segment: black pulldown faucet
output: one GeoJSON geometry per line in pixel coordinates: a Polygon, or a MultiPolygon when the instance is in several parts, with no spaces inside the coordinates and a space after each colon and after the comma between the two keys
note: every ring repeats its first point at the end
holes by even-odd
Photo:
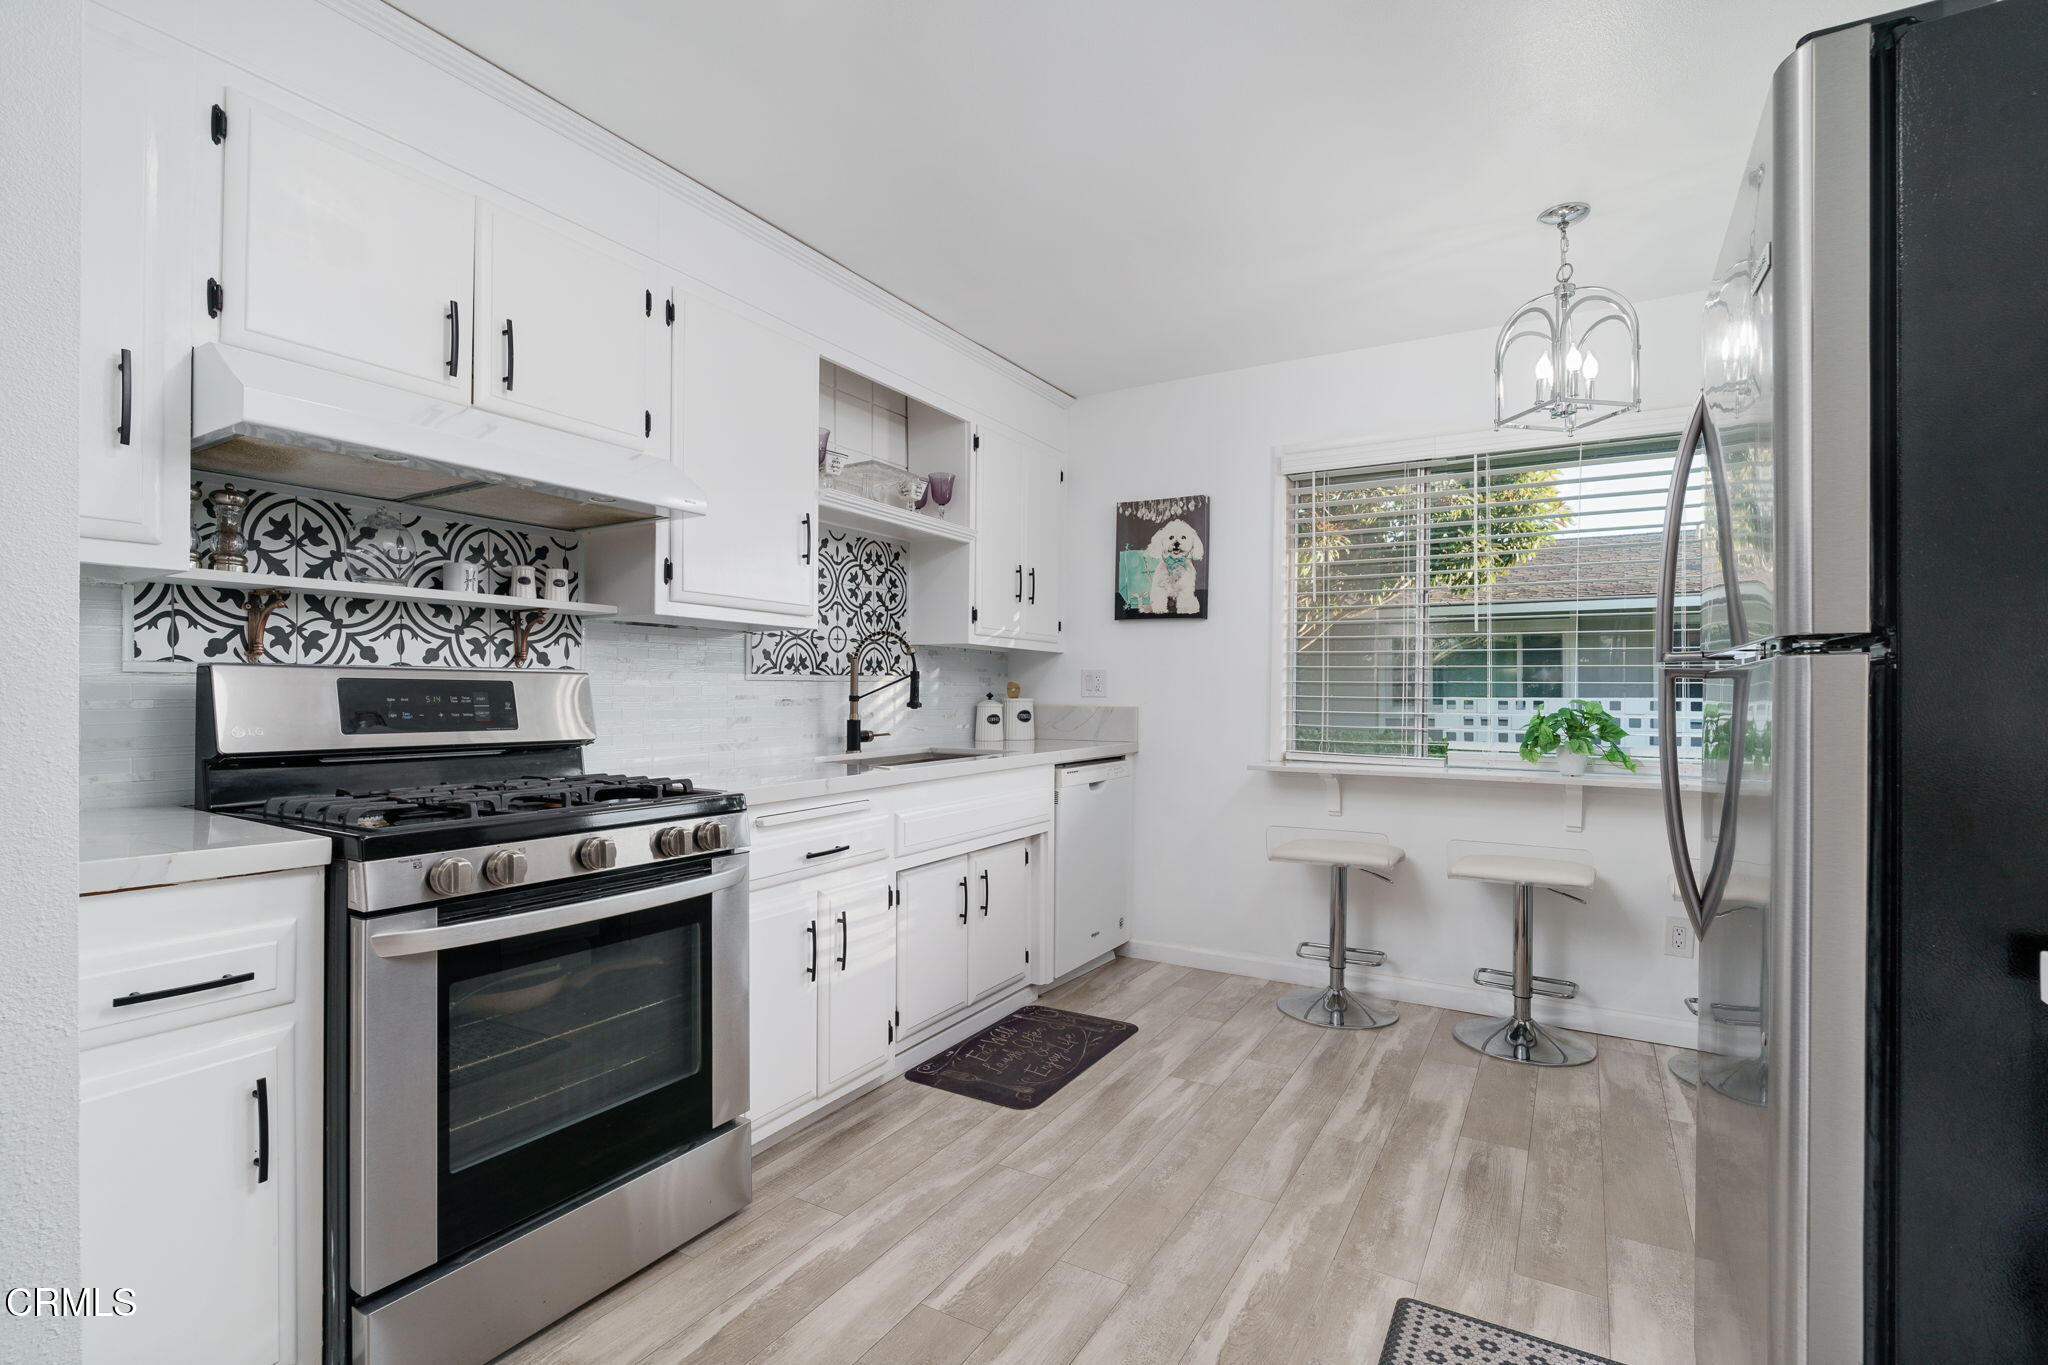
{"type": "Polygon", "coordinates": [[[861,699],[907,681],[910,686],[906,705],[911,709],[921,709],[920,680],[915,648],[903,635],[891,630],[878,630],[861,637],[850,651],[847,729],[847,753],[859,752],[865,742],[885,736],[890,732],[872,732],[862,728],[860,712],[861,699]],[[862,651],[869,643],[882,638],[894,639],[902,645],[909,662],[908,674],[891,679],[864,693],[859,690],[860,672],[859,663],[862,651]]]}

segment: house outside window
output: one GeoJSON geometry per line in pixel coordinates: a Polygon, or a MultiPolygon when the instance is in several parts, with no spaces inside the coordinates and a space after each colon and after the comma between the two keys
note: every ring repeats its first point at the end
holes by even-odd
{"type": "MultiPolygon", "coordinates": [[[[1535,710],[1583,699],[1599,703],[1623,721],[1625,750],[1641,758],[1657,754],[1653,613],[1661,566],[1663,518],[1678,437],[1671,435],[1303,471],[1285,474],[1286,626],[1282,742],[1287,757],[1494,763],[1518,749],[1520,730],[1535,710]]],[[[1699,603],[1698,491],[1694,488],[1680,545],[1678,620],[1681,641],[1696,634],[1699,603]]],[[[1702,722],[1697,684],[1680,684],[1678,748],[1698,751],[1702,722]]]]}

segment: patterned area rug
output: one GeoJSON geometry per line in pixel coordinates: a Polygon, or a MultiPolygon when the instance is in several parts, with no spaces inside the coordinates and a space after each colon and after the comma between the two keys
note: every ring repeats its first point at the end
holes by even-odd
{"type": "Polygon", "coordinates": [[[1018,1110],[1037,1107],[1138,1030],[1134,1024],[1031,1004],[906,1072],[909,1080],[1018,1110]]]}
{"type": "Polygon", "coordinates": [[[1436,1307],[1410,1297],[1398,1301],[1378,1365],[1461,1365],[1465,1362],[1485,1362],[1489,1365],[1616,1365],[1620,1363],[1436,1307]]]}

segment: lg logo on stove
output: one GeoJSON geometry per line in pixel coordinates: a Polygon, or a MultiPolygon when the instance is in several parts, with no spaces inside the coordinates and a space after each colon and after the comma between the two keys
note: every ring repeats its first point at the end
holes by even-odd
{"type": "Polygon", "coordinates": [[[239,725],[235,725],[230,728],[230,735],[236,738],[263,737],[266,733],[265,728],[239,725]]]}

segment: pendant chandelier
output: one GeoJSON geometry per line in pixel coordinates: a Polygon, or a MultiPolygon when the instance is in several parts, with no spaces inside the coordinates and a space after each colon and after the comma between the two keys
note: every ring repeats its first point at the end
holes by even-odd
{"type": "Polygon", "coordinates": [[[1589,204],[1571,201],[1544,209],[1537,220],[1559,231],[1559,263],[1551,290],[1521,306],[1501,328],[1494,351],[1495,427],[1568,433],[1640,407],[1640,343],[1636,312],[1625,298],[1610,289],[1575,284],[1569,256],[1569,227],[1590,215],[1589,204]]]}

